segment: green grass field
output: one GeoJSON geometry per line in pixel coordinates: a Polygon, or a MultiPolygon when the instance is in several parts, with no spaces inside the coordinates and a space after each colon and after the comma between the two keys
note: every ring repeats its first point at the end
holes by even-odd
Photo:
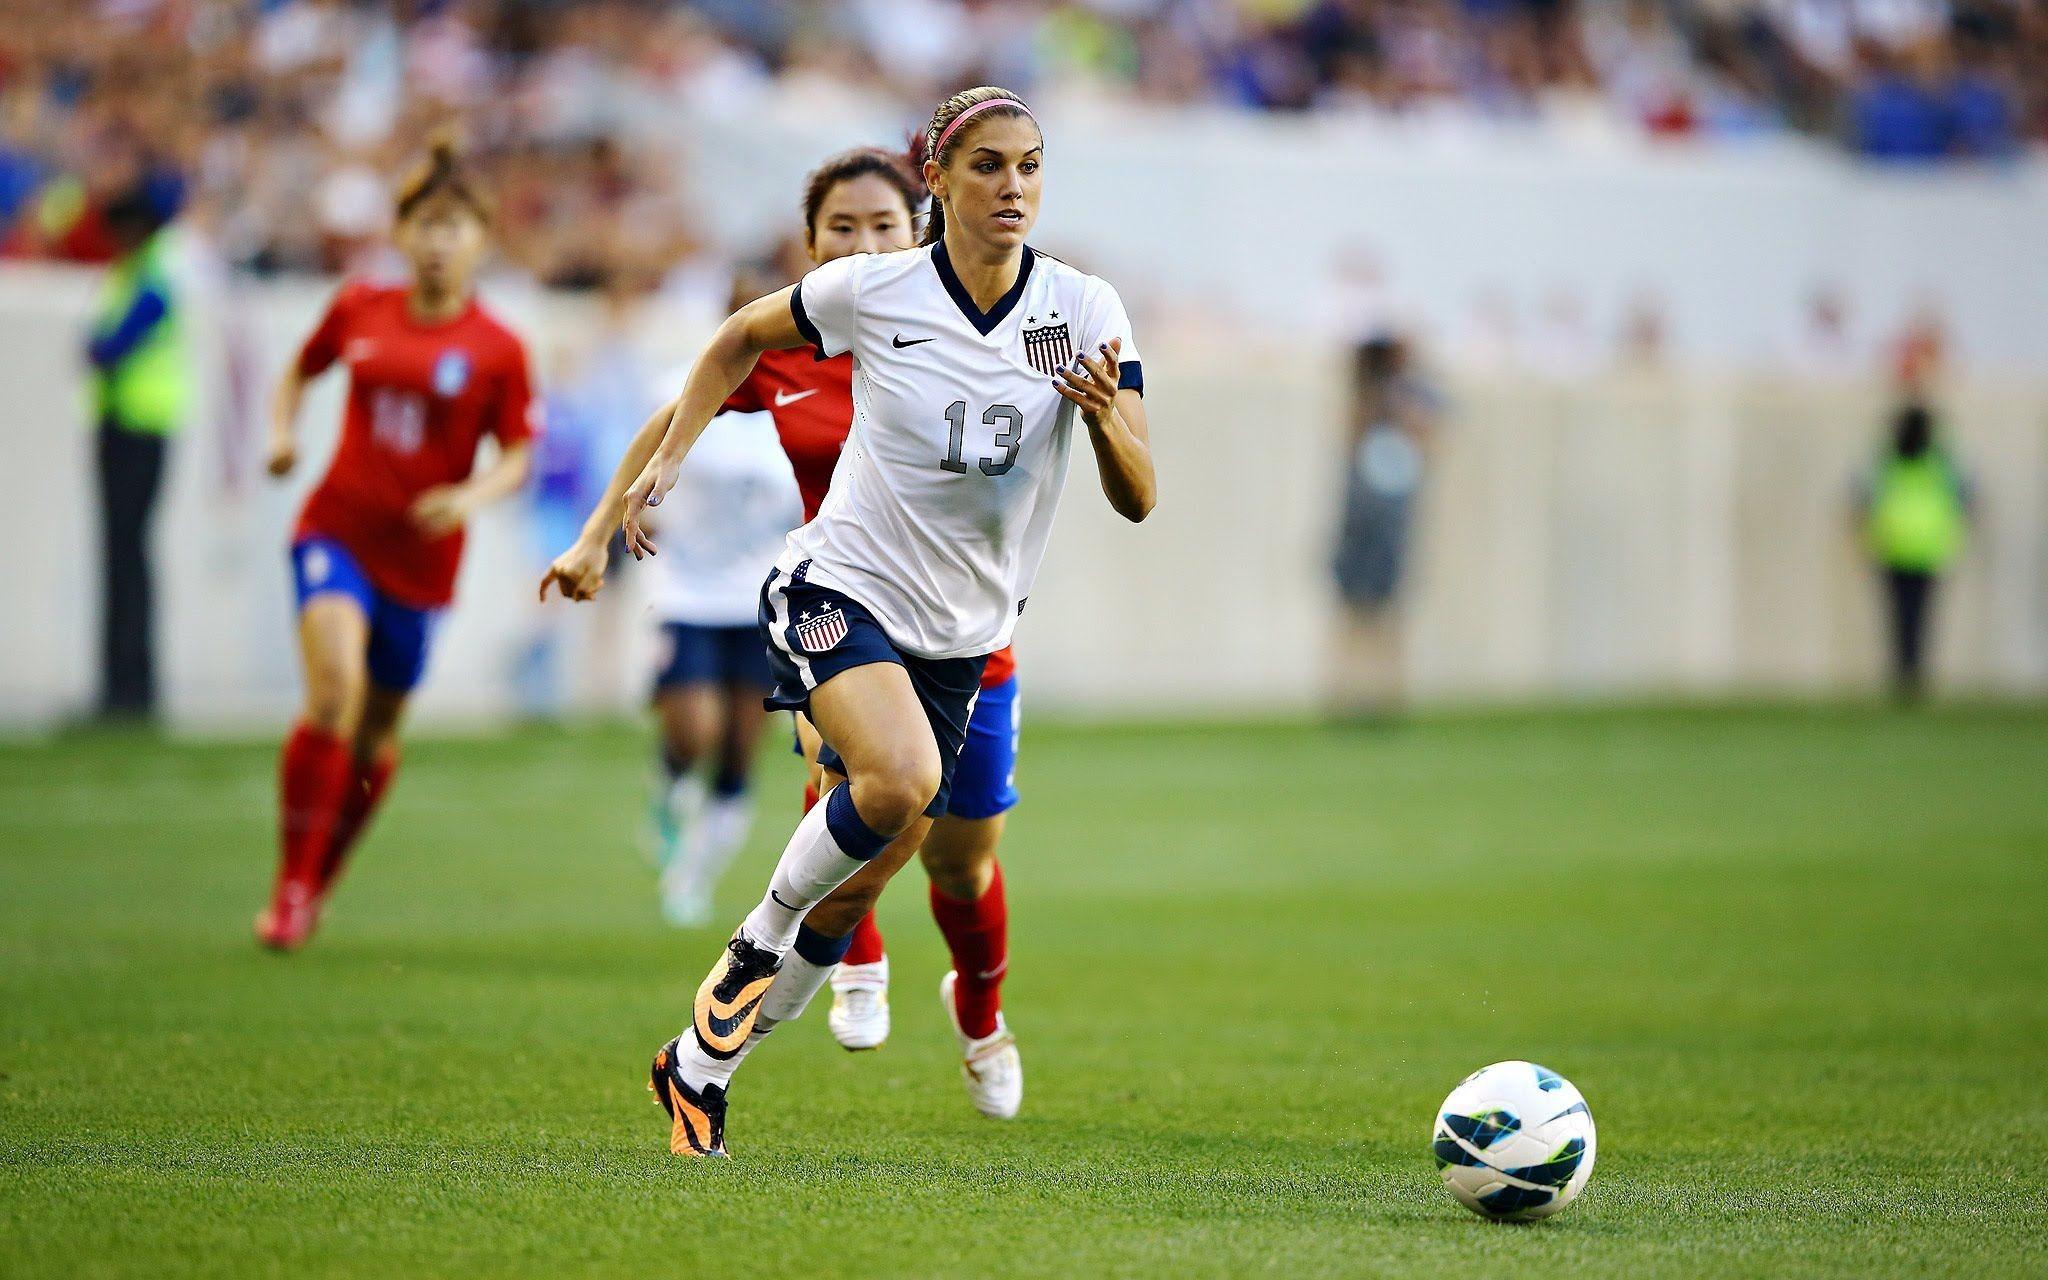
{"type": "MultiPolygon", "coordinates": [[[[1809,1276],[2042,1274],[2048,1130],[2048,715],[2038,710],[1759,709],[1443,717],[1374,732],[1299,725],[1027,729],[1023,806],[1006,855],[1014,907],[1010,1010],[1028,1065],[1025,1116],[1004,1126],[970,1113],[934,992],[943,957],[913,870],[883,908],[896,959],[896,1036],[880,1054],[848,1055],[832,1045],[819,1008],[781,1033],[737,1078],[729,1164],[675,1161],[643,1083],[650,1051],[674,1031],[720,937],[664,929],[637,845],[644,744],[630,728],[420,742],[313,948],[289,959],[259,953],[248,932],[270,868],[272,748],[95,736],[0,752],[0,1274],[935,1275],[1342,1275],[1809,1276]],[[1427,1150],[1435,1104],[1470,1069],[1511,1056],[1547,1063],[1585,1090],[1601,1129],[1598,1171],[1578,1205],[1533,1228],[1487,1225],[1441,1190],[1427,1150]]],[[[733,918],[751,901],[795,811],[792,761],[765,764],[763,820],[720,901],[733,918]]]]}

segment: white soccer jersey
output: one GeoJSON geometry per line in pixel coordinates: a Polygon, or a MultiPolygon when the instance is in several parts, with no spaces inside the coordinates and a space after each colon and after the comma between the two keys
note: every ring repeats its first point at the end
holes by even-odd
{"type": "Polygon", "coordinates": [[[1051,372],[1080,352],[1119,337],[1122,385],[1142,390],[1142,369],[1124,306],[1111,285],[1026,247],[1017,284],[987,313],[980,312],[954,273],[942,245],[886,254],[849,256],[820,266],[801,281],[791,303],[799,329],[826,357],[852,350],[854,422],[830,491],[816,518],[791,534],[778,566],[786,573],[808,560],[807,579],[855,598],[875,615],[895,645],[915,655],[933,658],[981,656],[1007,645],[1041,562],[1065,478],[1078,409],[1055,390],[1051,372]]]}
{"type": "Polygon", "coordinates": [[[675,488],[651,514],[656,533],[654,608],[663,620],[703,626],[751,626],[757,622],[761,585],[784,547],[788,532],[802,521],[802,503],[789,461],[781,446],[771,414],[726,412],[715,416],[686,455],[675,488]]]}

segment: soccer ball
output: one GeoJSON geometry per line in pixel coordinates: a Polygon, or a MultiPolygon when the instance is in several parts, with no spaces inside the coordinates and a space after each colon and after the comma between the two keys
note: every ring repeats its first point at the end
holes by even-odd
{"type": "Polygon", "coordinates": [[[1554,1215],[1576,1198],[1590,1178],[1596,1155],[1595,1126],[1586,1102],[1577,1089],[1556,1072],[1519,1060],[1496,1063],[1467,1076],[1448,1096],[1437,1113],[1432,1148],[1436,1164],[1450,1193],[1469,1210],[1493,1220],[1529,1221],[1554,1215]]]}

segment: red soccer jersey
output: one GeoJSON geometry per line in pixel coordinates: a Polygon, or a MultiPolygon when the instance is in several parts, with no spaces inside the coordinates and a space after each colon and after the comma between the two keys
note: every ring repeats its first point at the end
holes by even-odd
{"type": "Polygon", "coordinates": [[[851,384],[853,364],[850,352],[819,362],[809,347],[762,352],[754,369],[722,406],[725,411],[772,413],[783,448],[790,459],[801,494],[805,522],[815,517],[823,501],[852,422],[851,384]]]}
{"type": "Polygon", "coordinates": [[[469,477],[481,439],[490,434],[505,448],[533,438],[535,410],[525,349],[510,330],[473,301],[455,319],[431,325],[409,314],[406,288],[353,283],[343,286],[299,354],[298,370],[310,378],[340,361],[348,366],[350,379],[341,438],[327,472],[305,502],[295,537],[332,537],[355,556],[376,589],[409,608],[438,608],[450,603],[464,541],[463,531],[431,538],[413,523],[409,509],[422,493],[469,477]]]}
{"type": "MultiPolygon", "coordinates": [[[[805,521],[814,519],[826,495],[852,421],[852,355],[848,353],[820,361],[809,346],[763,352],[749,376],[721,407],[734,412],[768,412],[773,416],[780,441],[791,462],[801,494],[805,521]]],[[[982,688],[992,688],[1010,679],[1016,666],[1009,646],[990,655],[981,680],[982,688]]]]}

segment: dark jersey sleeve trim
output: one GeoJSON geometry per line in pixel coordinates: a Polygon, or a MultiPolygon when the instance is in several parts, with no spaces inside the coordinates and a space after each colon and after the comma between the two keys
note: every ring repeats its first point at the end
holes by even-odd
{"type": "Polygon", "coordinates": [[[1142,397],[1144,390],[1144,381],[1141,361],[1134,361],[1123,363],[1119,366],[1119,389],[1131,389],[1137,391],[1142,397]]]}
{"type": "Polygon", "coordinates": [[[825,349],[821,335],[807,313],[801,295],[801,281],[792,290],[790,306],[793,319],[800,333],[814,350],[814,360],[823,361],[830,358],[825,349]]]}

